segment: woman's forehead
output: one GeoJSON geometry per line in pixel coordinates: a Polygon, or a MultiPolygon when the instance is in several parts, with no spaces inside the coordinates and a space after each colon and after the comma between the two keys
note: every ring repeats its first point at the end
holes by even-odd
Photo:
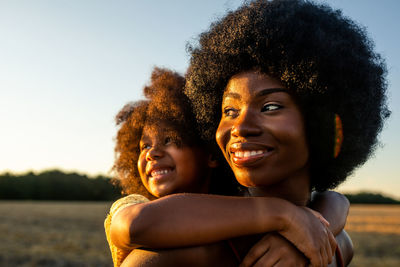
{"type": "Polygon", "coordinates": [[[259,95],[259,91],[264,91],[268,89],[278,89],[281,91],[286,88],[280,81],[272,77],[262,73],[254,71],[245,71],[247,72],[242,72],[231,77],[225,89],[224,97],[229,95],[234,96],[238,94],[247,94],[245,93],[252,94],[254,93],[259,95]]]}

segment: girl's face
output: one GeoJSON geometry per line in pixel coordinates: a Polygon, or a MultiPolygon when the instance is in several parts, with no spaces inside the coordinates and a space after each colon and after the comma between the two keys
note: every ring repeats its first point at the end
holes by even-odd
{"type": "Polygon", "coordinates": [[[240,73],[232,77],[229,81],[223,97],[222,110],[222,117],[216,135],[217,142],[240,184],[247,187],[262,187],[275,186],[280,184],[289,178],[302,177],[308,179],[308,165],[309,151],[306,141],[303,117],[297,105],[287,89],[278,81],[266,75],[250,71],[240,73]]]}
{"type": "Polygon", "coordinates": [[[208,189],[208,185],[211,167],[215,167],[209,155],[204,149],[197,147],[190,147],[178,144],[176,138],[172,138],[167,132],[171,132],[165,124],[161,124],[151,126],[145,125],[140,142],[140,153],[138,161],[138,169],[143,184],[152,195],[159,197],[174,193],[187,192],[199,192],[206,193],[208,189]]]}

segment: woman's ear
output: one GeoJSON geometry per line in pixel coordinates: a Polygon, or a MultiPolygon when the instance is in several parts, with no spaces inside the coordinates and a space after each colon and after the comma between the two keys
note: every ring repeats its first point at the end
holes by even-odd
{"type": "Polygon", "coordinates": [[[340,152],[343,141],[343,127],[341,119],[339,115],[337,114],[335,114],[335,118],[334,123],[335,127],[334,144],[334,158],[337,158],[340,152]]]}
{"type": "Polygon", "coordinates": [[[213,168],[215,168],[219,166],[218,160],[215,157],[213,153],[211,153],[210,155],[209,153],[208,160],[208,167],[213,168]]]}

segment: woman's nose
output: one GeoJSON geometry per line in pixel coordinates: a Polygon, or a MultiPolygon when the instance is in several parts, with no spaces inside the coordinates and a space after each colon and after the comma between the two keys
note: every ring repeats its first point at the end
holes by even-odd
{"type": "Polygon", "coordinates": [[[261,128],[259,124],[258,126],[257,120],[255,114],[253,114],[248,110],[242,110],[241,114],[237,117],[232,126],[231,131],[231,135],[237,137],[257,136],[261,134],[261,128]]]}
{"type": "Polygon", "coordinates": [[[146,156],[146,160],[149,161],[155,160],[161,158],[164,154],[163,150],[157,146],[153,146],[155,147],[150,148],[147,153],[146,156]]]}

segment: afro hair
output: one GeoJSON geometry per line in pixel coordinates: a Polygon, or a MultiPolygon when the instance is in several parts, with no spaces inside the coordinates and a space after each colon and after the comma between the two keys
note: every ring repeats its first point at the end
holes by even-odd
{"type": "Polygon", "coordinates": [[[113,171],[117,174],[113,181],[121,187],[124,194],[138,193],[153,199],[142,183],[140,177],[137,165],[140,152],[140,142],[143,130],[145,126],[151,126],[154,130],[168,135],[177,145],[202,147],[211,153],[215,154],[221,165],[211,174],[217,179],[211,179],[210,186],[210,193],[226,194],[228,195],[237,194],[238,186],[229,168],[225,163],[222,157],[218,158],[220,153],[215,142],[207,142],[201,138],[197,130],[198,126],[190,104],[189,100],[183,92],[185,81],[184,77],[177,73],[166,69],[155,67],[152,73],[150,85],[144,87],[143,91],[146,99],[125,105],[119,112],[116,117],[116,124],[120,126],[116,138],[116,143],[115,150],[116,154],[113,171]],[[165,133],[167,127],[169,130],[165,133]]]}
{"type": "Polygon", "coordinates": [[[221,115],[221,105],[223,93],[229,79],[234,75],[244,71],[256,70],[280,80],[286,87],[292,91],[304,115],[310,152],[311,186],[319,192],[336,186],[347,178],[356,167],[364,163],[375,149],[378,135],[382,128],[385,119],[390,114],[386,104],[386,66],[380,55],[373,51],[373,44],[362,27],[342,15],[341,11],[332,9],[328,6],[300,0],[278,0],[272,1],[260,0],[246,3],[211,25],[209,30],[200,35],[199,43],[188,47],[191,57],[185,92],[191,101],[204,139],[210,140],[215,138],[215,134],[221,115]],[[344,137],[340,154],[335,159],[334,154],[335,113],[342,119],[344,137]]]}

